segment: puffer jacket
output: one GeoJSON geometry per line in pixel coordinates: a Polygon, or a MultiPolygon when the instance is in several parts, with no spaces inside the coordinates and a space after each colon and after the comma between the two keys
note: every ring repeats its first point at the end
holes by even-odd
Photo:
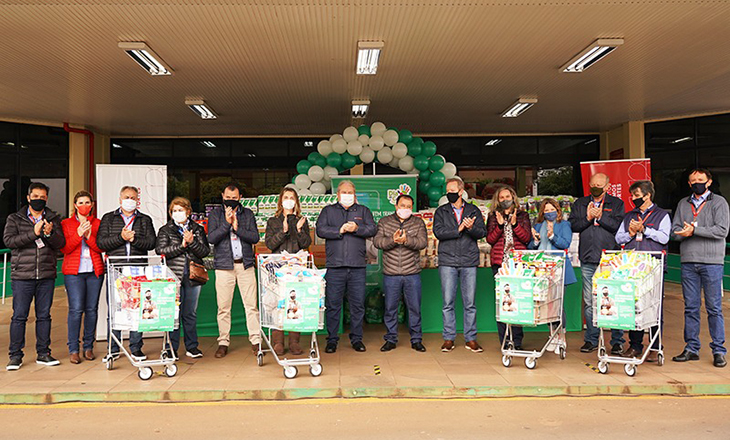
{"type": "MultiPolygon", "coordinates": [[[[126,242],[121,236],[122,229],[125,227],[125,222],[121,214],[121,209],[119,208],[104,215],[101,220],[97,237],[97,244],[100,249],[106,252],[107,256],[127,256],[126,242]]],[[[150,216],[137,211],[132,227],[135,232],[135,239],[130,245],[130,256],[147,256],[149,251],[155,249],[156,237],[152,220],[150,216]]],[[[130,260],[128,262],[138,262],[130,260]]]]}
{"type": "Polygon", "coordinates": [[[28,216],[29,206],[25,205],[17,212],[9,215],[4,231],[3,239],[6,246],[11,249],[11,280],[26,280],[55,279],[57,274],[57,252],[66,245],[62,229],[60,216],[48,208],[44,209],[43,217],[53,225],[50,237],[36,236],[33,223],[28,216]],[[40,238],[45,246],[39,249],[35,241],[40,238]]]}
{"type": "Polygon", "coordinates": [[[412,216],[402,222],[396,213],[382,218],[378,223],[377,232],[373,240],[374,247],[383,250],[383,274],[388,275],[408,276],[417,274],[421,272],[420,251],[427,246],[427,233],[424,221],[419,217],[412,216]],[[406,234],[406,242],[402,244],[394,243],[393,236],[398,229],[403,229],[406,234]]]}
{"type": "Polygon", "coordinates": [[[465,229],[461,232],[457,231],[459,227],[451,203],[447,203],[438,207],[434,215],[433,232],[439,241],[438,248],[438,266],[457,267],[478,267],[480,260],[480,253],[477,242],[487,234],[483,216],[479,208],[469,203],[464,203],[464,210],[462,216],[462,221],[467,218],[474,217],[475,221],[471,229],[465,229]]]}
{"type": "MultiPolygon", "coordinates": [[[[490,256],[491,264],[494,268],[502,265],[504,254],[505,239],[504,234],[504,225],[499,225],[495,212],[490,212],[487,221],[487,242],[492,246],[490,256]]],[[[530,217],[526,211],[518,210],[516,224],[512,226],[514,249],[519,250],[526,250],[532,238],[530,217]]]]}
{"type": "Polygon", "coordinates": [[[579,258],[582,263],[599,264],[603,250],[614,250],[619,248],[614,237],[623,220],[625,208],[622,200],[606,194],[603,206],[603,215],[596,223],[587,219],[587,211],[589,204],[593,203],[591,196],[579,197],[573,204],[569,219],[573,232],[579,232],[579,258]]]}
{"type": "Polygon", "coordinates": [[[351,267],[366,267],[367,263],[366,256],[366,239],[372,237],[376,234],[377,226],[369,208],[356,203],[348,208],[344,208],[339,202],[327,206],[321,211],[316,224],[316,233],[321,238],[326,239],[326,268],[351,267]],[[359,228],[353,233],[340,234],[340,227],[350,221],[356,223],[359,228]]]}
{"type": "MultiPolygon", "coordinates": [[[[234,264],[233,251],[231,245],[231,225],[226,221],[224,208],[220,206],[213,209],[209,215],[208,232],[208,241],[214,245],[214,266],[216,270],[234,270],[234,264]]],[[[238,228],[235,232],[241,243],[244,268],[247,269],[254,266],[254,254],[253,247],[260,239],[254,214],[249,208],[241,207],[236,209],[236,215],[238,224],[238,228]]]]}
{"type": "MultiPolygon", "coordinates": [[[[182,246],[183,238],[178,227],[173,220],[169,220],[168,223],[161,227],[157,235],[155,252],[159,255],[164,255],[166,260],[167,265],[181,281],[185,278],[186,273],[189,275],[187,268],[191,260],[202,265],[203,263],[202,259],[208,255],[210,250],[206,235],[203,227],[193,221],[188,221],[187,228],[193,232],[194,238],[192,242],[185,247],[182,246]]],[[[194,281],[190,280],[191,286],[197,286],[202,284],[194,281]]]]}
{"type": "Polygon", "coordinates": [[[295,253],[310,246],[312,241],[308,221],[303,224],[301,231],[297,232],[296,225],[300,218],[293,215],[287,216],[288,228],[287,232],[283,231],[284,214],[278,216],[274,216],[268,219],[265,234],[265,243],[272,253],[280,253],[284,251],[291,253],[295,253]]]}

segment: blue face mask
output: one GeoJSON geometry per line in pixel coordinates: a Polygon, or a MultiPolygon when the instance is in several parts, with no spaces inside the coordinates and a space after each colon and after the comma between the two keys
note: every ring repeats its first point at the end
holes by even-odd
{"type": "Polygon", "coordinates": [[[544,217],[547,221],[552,222],[556,221],[557,217],[557,212],[547,212],[549,213],[544,213],[544,217]]]}

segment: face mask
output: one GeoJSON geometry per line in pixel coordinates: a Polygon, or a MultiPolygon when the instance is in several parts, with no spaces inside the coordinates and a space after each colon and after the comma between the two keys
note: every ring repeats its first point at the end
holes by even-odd
{"type": "Polygon", "coordinates": [[[175,222],[179,224],[183,224],[186,220],[187,216],[186,212],[182,211],[174,211],[172,214],[172,218],[175,222]]]}
{"type": "Polygon", "coordinates": [[[341,194],[340,197],[340,203],[345,207],[349,207],[353,205],[355,201],[355,195],[353,194],[341,194]]]}
{"type": "Polygon", "coordinates": [[[89,215],[92,209],[92,205],[82,205],[76,207],[77,213],[80,215],[85,216],[89,215]]]}
{"type": "Polygon", "coordinates": [[[544,213],[544,217],[547,221],[552,222],[556,221],[557,217],[557,212],[546,212],[548,213],[544,213]]]}
{"type": "Polygon", "coordinates": [[[598,197],[602,195],[604,191],[604,189],[603,188],[595,187],[591,187],[590,190],[591,195],[594,197],[598,197]]]}
{"type": "Polygon", "coordinates": [[[121,201],[121,206],[124,211],[129,212],[136,210],[137,206],[137,201],[133,199],[125,199],[121,201]]]}
{"type": "Polygon", "coordinates": [[[295,207],[296,203],[295,201],[290,199],[287,199],[282,201],[282,207],[287,210],[293,210],[295,207]]]}
{"type": "Polygon", "coordinates": [[[43,211],[46,205],[46,201],[42,199],[34,199],[29,201],[29,202],[31,209],[37,212],[43,211]]]}
{"type": "Polygon", "coordinates": [[[225,207],[229,207],[235,210],[240,204],[241,203],[237,200],[223,200],[223,206],[225,207]]]}
{"type": "Polygon", "coordinates": [[[403,208],[404,209],[397,209],[396,214],[397,212],[398,217],[404,220],[407,220],[412,214],[412,210],[403,208]]]}
{"type": "Polygon", "coordinates": [[[635,208],[638,208],[644,204],[644,200],[642,196],[641,198],[636,198],[632,199],[632,202],[635,208]]]}
{"type": "Polygon", "coordinates": [[[697,195],[701,195],[705,193],[707,189],[706,186],[706,182],[701,182],[703,183],[693,183],[691,186],[693,193],[697,195]]]}
{"type": "Polygon", "coordinates": [[[500,207],[504,210],[506,210],[513,206],[513,200],[504,200],[499,202],[500,207]]]}
{"type": "Polygon", "coordinates": [[[459,192],[448,192],[446,195],[449,202],[449,203],[453,204],[457,202],[460,197],[458,193],[459,192]]]}

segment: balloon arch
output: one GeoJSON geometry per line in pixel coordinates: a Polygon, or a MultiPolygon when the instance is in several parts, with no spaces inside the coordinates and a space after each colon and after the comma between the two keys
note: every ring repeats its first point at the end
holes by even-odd
{"type": "Polygon", "coordinates": [[[457,174],[456,165],[446,161],[442,155],[438,154],[436,144],[430,141],[425,142],[419,137],[414,137],[411,131],[404,129],[388,128],[381,122],[375,122],[370,126],[362,125],[357,128],[353,126],[347,127],[342,134],[334,134],[327,140],[320,141],[317,146],[317,151],[309,154],[307,158],[297,163],[297,174],[289,186],[295,187],[300,194],[324,194],[331,189],[331,178],[360,164],[369,164],[375,161],[410,174],[418,174],[419,180],[418,190],[428,198],[430,206],[437,207],[445,193],[445,182],[457,174]]]}

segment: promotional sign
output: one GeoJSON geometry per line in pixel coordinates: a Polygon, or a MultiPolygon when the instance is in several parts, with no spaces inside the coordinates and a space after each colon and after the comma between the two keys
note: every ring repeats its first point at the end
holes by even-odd
{"type": "Polygon", "coordinates": [[[284,311],[283,330],[287,331],[302,332],[313,332],[318,331],[320,307],[320,300],[322,296],[322,284],[313,282],[286,282],[281,285],[281,296],[283,297],[284,311]]]}
{"type": "Polygon", "coordinates": [[[159,281],[140,283],[140,314],[139,318],[138,331],[142,332],[149,331],[170,331],[174,330],[175,317],[177,309],[176,304],[176,286],[175,282],[159,281]]]}
{"type": "Polygon", "coordinates": [[[589,185],[590,177],[597,173],[605,173],[609,178],[609,185],[608,194],[619,198],[623,201],[627,212],[633,206],[631,200],[632,198],[629,189],[630,185],[639,180],[651,180],[651,166],[650,159],[628,159],[624,160],[618,160],[587,162],[580,162],[584,196],[590,194],[589,185]]]}
{"type": "Polygon", "coordinates": [[[533,307],[534,303],[533,295],[536,279],[532,279],[524,277],[497,276],[496,284],[496,289],[498,298],[499,320],[501,322],[512,324],[533,325],[535,320],[533,307]]]}
{"type": "Polygon", "coordinates": [[[597,327],[603,328],[634,330],[636,326],[636,306],[635,302],[636,292],[636,283],[631,281],[621,280],[600,279],[596,281],[597,303],[596,301],[597,315],[597,327]]]}

